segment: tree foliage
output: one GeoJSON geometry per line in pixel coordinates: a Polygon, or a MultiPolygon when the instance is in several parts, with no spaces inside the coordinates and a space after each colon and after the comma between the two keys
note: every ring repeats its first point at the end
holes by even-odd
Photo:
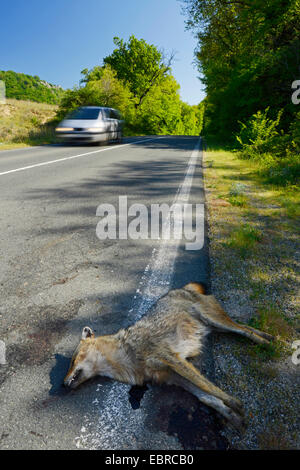
{"type": "Polygon", "coordinates": [[[204,109],[202,105],[196,106],[191,106],[181,101],[179,91],[179,85],[171,74],[171,67],[172,55],[166,60],[161,52],[155,46],[147,44],[143,39],[139,40],[131,35],[128,42],[118,38],[114,38],[114,42],[117,47],[112,54],[104,58],[103,65],[97,65],[90,70],[86,69],[82,70],[81,86],[67,91],[61,103],[59,112],[60,116],[77,106],[88,105],[95,105],[113,107],[120,110],[126,122],[125,130],[126,134],[180,134],[199,135],[202,128],[204,109]]]}
{"type": "Polygon", "coordinates": [[[233,140],[235,135],[240,146],[240,156],[254,160],[258,169],[271,183],[283,185],[294,184],[298,181],[300,171],[300,116],[297,106],[292,103],[292,83],[299,78],[300,64],[300,0],[182,0],[187,18],[187,27],[194,31],[198,39],[196,58],[206,88],[207,96],[205,100],[205,133],[212,135],[224,141],[233,140]]]}
{"type": "Polygon", "coordinates": [[[270,115],[274,117],[284,108],[281,124],[286,131],[295,117],[297,109],[291,102],[291,83],[299,77],[300,63],[300,0],[182,0],[187,18],[187,26],[195,32],[198,38],[198,46],[196,57],[207,92],[207,110],[206,114],[207,132],[227,139],[239,129],[238,121],[245,121],[256,112],[270,107],[270,115]]]}
{"type": "Polygon", "coordinates": [[[148,44],[144,39],[139,40],[132,35],[127,42],[117,37],[114,38],[114,43],[117,47],[112,54],[104,58],[104,64],[109,64],[116,72],[119,79],[125,81],[128,85],[136,100],[135,106],[139,107],[144,99],[153,87],[160,83],[170,70],[172,60],[171,56],[168,61],[164,61],[163,54],[153,45],[148,44]]]}
{"type": "Polygon", "coordinates": [[[109,66],[101,67],[100,73],[94,76],[94,80],[89,80],[84,87],[76,87],[71,90],[67,90],[61,101],[59,112],[59,116],[63,117],[66,113],[79,106],[102,106],[116,108],[122,113],[125,118],[130,118],[133,106],[133,97],[127,85],[121,81],[116,76],[116,72],[109,66]]]}
{"type": "Polygon", "coordinates": [[[20,100],[28,100],[36,102],[42,102],[52,104],[58,104],[64,92],[62,88],[58,86],[50,84],[47,82],[42,80],[37,76],[33,76],[15,72],[13,71],[0,71],[0,80],[3,80],[5,84],[7,98],[14,98],[20,100]]]}

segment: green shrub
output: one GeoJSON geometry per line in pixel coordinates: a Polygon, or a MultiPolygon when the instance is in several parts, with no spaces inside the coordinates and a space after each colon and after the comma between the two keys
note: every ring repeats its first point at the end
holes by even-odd
{"type": "Polygon", "coordinates": [[[279,136],[278,125],[279,125],[283,110],[279,111],[276,119],[274,120],[268,117],[269,107],[264,111],[259,111],[248,120],[246,124],[240,122],[241,126],[240,133],[236,137],[241,147],[241,156],[244,158],[256,159],[260,160],[265,153],[272,152],[277,148],[280,141],[279,136]]]}
{"type": "Polygon", "coordinates": [[[229,196],[228,199],[232,206],[244,207],[246,206],[248,202],[248,198],[244,193],[247,189],[246,185],[242,183],[233,183],[230,188],[229,192],[229,196]]]}
{"type": "Polygon", "coordinates": [[[290,145],[292,152],[293,150],[297,153],[300,153],[300,110],[296,115],[296,116],[295,120],[291,123],[290,129],[290,133],[291,139],[290,145]]]}
{"type": "Polygon", "coordinates": [[[238,155],[241,158],[254,160],[257,165],[257,170],[266,182],[279,186],[296,185],[299,180],[300,172],[300,113],[297,114],[295,119],[290,126],[288,133],[279,132],[278,128],[282,114],[282,110],[278,113],[277,118],[273,120],[268,117],[269,107],[264,112],[259,111],[250,118],[245,125],[242,122],[240,133],[236,137],[240,145],[240,151],[238,155]]]}
{"type": "Polygon", "coordinates": [[[264,160],[260,166],[259,171],[260,175],[264,178],[266,182],[276,185],[280,186],[295,185],[299,182],[300,174],[300,153],[293,153],[287,149],[287,155],[283,158],[275,158],[268,154],[265,156],[264,160]]]}
{"type": "Polygon", "coordinates": [[[241,183],[233,183],[230,188],[229,193],[230,196],[237,196],[244,195],[242,194],[246,191],[247,187],[245,184],[241,183]]]}

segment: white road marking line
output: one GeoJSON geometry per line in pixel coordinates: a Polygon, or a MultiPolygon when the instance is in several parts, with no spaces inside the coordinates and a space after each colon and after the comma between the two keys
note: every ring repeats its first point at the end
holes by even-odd
{"type": "Polygon", "coordinates": [[[118,148],[127,146],[138,143],[142,143],[148,141],[159,139],[164,137],[157,137],[153,138],[149,138],[141,140],[130,142],[131,143],[117,145],[85,153],[71,156],[58,159],[40,163],[35,164],[24,167],[19,168],[10,170],[3,172],[0,173],[0,176],[6,175],[12,173],[23,171],[37,167],[39,167],[69,160],[79,158],[84,156],[88,156],[92,155],[96,153],[117,149],[118,148]]]}
{"type": "MultiPolygon", "coordinates": [[[[132,437],[138,428],[141,432],[145,429],[143,409],[132,410],[128,397],[130,386],[116,381],[110,388],[109,392],[104,401],[94,408],[94,415],[85,417],[85,422],[80,432],[80,436],[76,437],[76,446],[93,450],[102,449],[112,450],[117,449],[132,448],[132,437]]],[[[132,307],[129,312],[130,324],[139,320],[161,296],[167,293],[171,285],[176,257],[180,240],[173,239],[169,240],[161,240],[159,249],[153,249],[150,261],[146,267],[133,301],[132,307]]],[[[189,160],[187,170],[183,182],[179,187],[173,203],[188,203],[201,143],[200,137],[189,160]]]]}
{"type": "Polygon", "coordinates": [[[6,345],[4,341],[0,340],[0,365],[5,365],[6,363],[6,345]]]}
{"type": "MultiPolygon", "coordinates": [[[[142,289],[138,288],[135,296],[137,301],[133,303],[131,311],[135,313],[133,321],[139,320],[161,296],[168,292],[173,275],[174,265],[180,240],[171,238],[161,241],[159,249],[154,248],[152,254],[150,261],[144,272],[142,280],[142,289]]],[[[200,149],[201,140],[200,138],[190,158],[183,183],[179,187],[177,193],[172,204],[183,204],[188,202],[194,174],[197,162],[199,149],[200,149]]],[[[179,215],[175,212],[170,224],[175,225],[181,221],[179,215]]],[[[165,221],[167,227],[170,221],[169,218],[165,221]]]]}

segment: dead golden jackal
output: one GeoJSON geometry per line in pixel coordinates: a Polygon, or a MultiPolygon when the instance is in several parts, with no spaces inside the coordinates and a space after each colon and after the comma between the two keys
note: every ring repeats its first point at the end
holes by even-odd
{"type": "Polygon", "coordinates": [[[187,359],[200,354],[204,338],[212,330],[237,333],[247,337],[260,344],[268,344],[274,338],[267,334],[245,325],[238,324],[229,317],[215,298],[211,295],[205,295],[204,287],[197,283],[191,283],[180,289],[172,290],[158,301],[152,308],[149,314],[128,328],[119,330],[116,334],[102,336],[95,338],[93,331],[88,326],[83,329],[82,338],[73,356],[69,370],[64,380],[65,386],[74,389],[85,381],[97,375],[105,376],[134,385],[141,385],[146,382],[173,384],[180,386],[193,394],[203,403],[213,408],[222,414],[231,423],[237,427],[242,427],[244,423],[242,404],[238,399],[230,396],[212,383],[199,372],[187,359]]]}

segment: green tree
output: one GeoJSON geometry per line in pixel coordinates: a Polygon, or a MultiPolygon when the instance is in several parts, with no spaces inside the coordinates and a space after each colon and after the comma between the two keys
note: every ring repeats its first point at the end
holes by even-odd
{"type": "Polygon", "coordinates": [[[189,104],[182,102],[181,105],[181,119],[183,128],[181,133],[187,135],[198,135],[201,133],[203,125],[204,109],[204,103],[197,106],[190,106],[189,104]]]}
{"type": "Polygon", "coordinates": [[[104,58],[104,64],[109,64],[116,72],[119,79],[125,81],[128,85],[135,98],[135,105],[137,109],[142,103],[144,99],[153,87],[157,85],[167,75],[170,70],[170,66],[172,61],[173,56],[172,54],[168,60],[164,60],[163,54],[153,45],[148,44],[145,40],[136,38],[132,35],[127,42],[117,37],[114,38],[114,43],[117,47],[112,54],[104,58]]]}
{"type": "Polygon", "coordinates": [[[291,102],[291,83],[299,76],[300,60],[300,0],[183,0],[187,21],[187,26],[197,34],[198,40],[197,60],[207,92],[206,121],[208,131],[223,138],[231,137],[239,128],[238,121],[245,121],[260,109],[270,108],[270,115],[274,118],[283,107],[282,128],[288,129],[296,114],[295,106],[291,102]]]}
{"type": "Polygon", "coordinates": [[[93,80],[88,81],[84,87],[76,87],[71,90],[67,90],[61,102],[59,113],[60,117],[62,117],[71,110],[79,106],[101,106],[117,108],[123,115],[127,119],[131,120],[134,106],[133,97],[127,85],[117,79],[116,73],[109,65],[101,68],[101,73],[93,80]]]}
{"type": "Polygon", "coordinates": [[[136,112],[136,121],[139,128],[143,130],[143,133],[150,134],[174,134],[179,133],[181,120],[181,103],[179,93],[179,86],[175,79],[171,75],[167,75],[159,84],[154,85],[146,96],[136,112]]]}
{"type": "Polygon", "coordinates": [[[112,54],[103,60],[104,65],[97,65],[90,70],[86,69],[82,70],[81,86],[67,91],[60,106],[60,117],[68,111],[80,105],[95,105],[113,107],[120,110],[126,120],[125,133],[130,134],[200,134],[203,120],[203,106],[190,106],[180,100],[179,85],[171,74],[170,64],[172,60],[172,54],[166,64],[161,52],[155,46],[147,44],[143,39],[139,40],[132,35],[127,42],[115,37],[114,42],[117,47],[112,54]]]}

